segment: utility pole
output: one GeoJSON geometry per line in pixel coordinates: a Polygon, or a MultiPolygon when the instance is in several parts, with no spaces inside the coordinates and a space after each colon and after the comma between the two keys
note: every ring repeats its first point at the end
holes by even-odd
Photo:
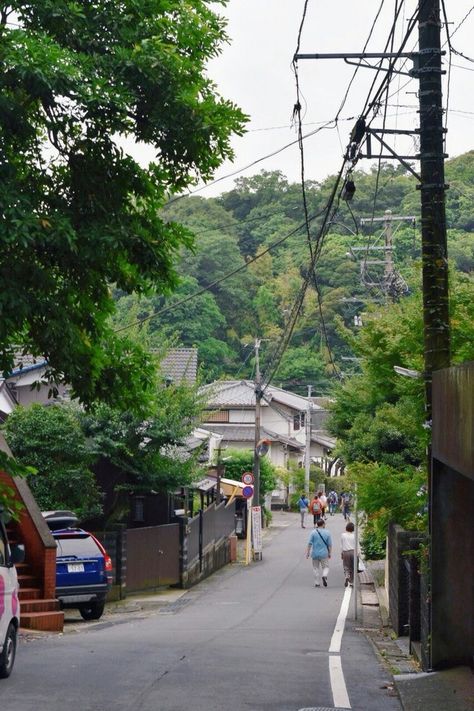
{"type": "Polygon", "coordinates": [[[257,447],[260,440],[261,418],[261,401],[262,397],[260,368],[259,357],[259,352],[261,340],[256,337],[254,346],[255,352],[255,385],[254,389],[255,393],[255,432],[254,451],[253,464],[254,486],[254,498],[256,507],[260,505],[260,458],[257,452],[257,447]]]}
{"type": "Polygon", "coordinates": [[[306,443],[305,450],[305,492],[307,496],[309,496],[310,486],[310,471],[311,457],[310,453],[311,439],[311,402],[312,386],[308,384],[308,397],[305,426],[305,439],[306,443]]]}
{"type": "Polygon", "coordinates": [[[444,138],[441,77],[440,0],[419,0],[419,67],[416,73],[419,79],[420,129],[420,149],[422,244],[425,391],[427,420],[431,421],[432,399],[432,371],[450,366],[450,338],[447,247],[445,204],[444,147],[444,138]]]}
{"type": "MultiPolygon", "coordinates": [[[[421,195],[424,344],[424,366],[426,411],[427,421],[431,421],[432,397],[432,372],[450,366],[450,338],[447,245],[445,209],[444,143],[442,95],[441,39],[440,0],[419,0],[418,11],[419,48],[417,52],[302,54],[295,55],[294,60],[307,59],[352,59],[365,60],[360,66],[376,67],[366,60],[399,59],[411,59],[415,66],[408,74],[419,79],[420,128],[414,131],[388,128],[378,129],[367,125],[364,115],[359,118],[352,132],[347,157],[354,161],[360,157],[374,157],[371,152],[371,138],[375,138],[389,153],[378,157],[396,159],[419,180],[421,195]],[[403,156],[396,153],[384,140],[391,134],[417,134],[420,138],[420,154],[414,158],[420,160],[420,174],[416,173],[408,161],[413,160],[413,156],[403,156]],[[365,140],[367,147],[367,155],[363,156],[359,149],[365,140]]],[[[396,73],[407,73],[392,66],[389,71],[396,73]]]]}
{"type": "Polygon", "coordinates": [[[392,210],[385,210],[385,231],[384,235],[385,239],[385,255],[384,276],[387,283],[389,283],[394,270],[393,265],[393,255],[392,250],[393,250],[392,217],[392,210]]]}

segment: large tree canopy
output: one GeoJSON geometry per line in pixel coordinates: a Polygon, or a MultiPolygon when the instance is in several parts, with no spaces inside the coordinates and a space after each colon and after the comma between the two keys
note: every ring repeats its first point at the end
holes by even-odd
{"type": "Polygon", "coordinates": [[[109,317],[113,309],[110,284],[126,292],[167,292],[177,283],[173,265],[177,252],[191,241],[189,233],[175,223],[162,221],[157,213],[170,195],[200,178],[208,178],[223,159],[231,156],[230,135],[242,131],[244,116],[233,104],[220,98],[204,67],[210,58],[215,57],[226,38],[223,19],[210,9],[208,0],[125,0],[119,4],[110,0],[34,0],[4,5],[0,18],[0,172],[2,188],[0,199],[0,370],[9,371],[13,363],[13,345],[20,343],[31,352],[47,357],[53,374],[61,373],[85,403],[101,397],[114,405],[128,406],[136,403],[136,390],[151,384],[152,364],[131,341],[112,332],[109,317]],[[150,165],[142,168],[123,148],[135,141],[149,146],[150,165]]]}

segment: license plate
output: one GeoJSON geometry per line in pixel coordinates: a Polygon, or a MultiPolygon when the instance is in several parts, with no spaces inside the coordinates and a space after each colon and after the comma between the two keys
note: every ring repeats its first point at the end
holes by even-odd
{"type": "Polygon", "coordinates": [[[84,565],[82,564],[68,564],[67,568],[69,573],[73,573],[84,572],[84,565]]]}

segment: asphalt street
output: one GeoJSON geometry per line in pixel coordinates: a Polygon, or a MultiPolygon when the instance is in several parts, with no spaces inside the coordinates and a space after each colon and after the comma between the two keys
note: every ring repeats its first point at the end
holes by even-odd
{"type": "Polygon", "coordinates": [[[109,621],[97,626],[75,625],[74,631],[60,636],[42,636],[21,640],[14,672],[10,679],[0,682],[0,708],[6,711],[66,711],[73,708],[88,711],[108,709],[115,711],[223,711],[298,711],[302,709],[352,708],[361,711],[400,711],[399,701],[386,688],[389,677],[353,617],[353,602],[347,600],[339,548],[339,539],[345,523],[340,513],[327,522],[335,542],[328,588],[314,588],[311,562],[304,557],[311,527],[300,529],[298,514],[277,514],[263,553],[263,560],[247,567],[240,565],[228,566],[188,592],[176,603],[165,608],[109,621]],[[329,651],[345,594],[348,611],[339,652],[329,651]]]}

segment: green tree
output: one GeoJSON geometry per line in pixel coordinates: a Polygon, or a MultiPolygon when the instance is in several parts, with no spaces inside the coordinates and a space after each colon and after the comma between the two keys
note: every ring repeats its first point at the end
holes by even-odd
{"type": "Polygon", "coordinates": [[[230,135],[241,134],[245,116],[231,102],[221,99],[206,72],[206,63],[218,54],[225,36],[224,21],[202,0],[140,0],[118,4],[103,0],[92,3],[35,0],[10,3],[1,16],[0,140],[1,209],[0,308],[0,371],[12,370],[14,344],[21,343],[31,352],[48,357],[52,375],[62,375],[84,403],[98,398],[128,408],[140,400],[136,392],[152,385],[153,364],[132,341],[113,333],[108,319],[114,308],[110,284],[126,292],[168,292],[177,284],[173,265],[182,248],[191,244],[191,234],[173,222],[164,222],[158,213],[170,194],[181,191],[198,179],[208,179],[223,160],[231,156],[230,135]],[[126,150],[131,141],[149,146],[150,165],[142,168],[126,150]]]}
{"type": "Polygon", "coordinates": [[[34,404],[27,408],[19,407],[11,413],[4,427],[5,436],[13,454],[20,464],[34,468],[37,473],[28,475],[27,479],[40,508],[44,510],[65,509],[73,510],[80,519],[94,517],[101,513],[101,493],[98,489],[90,466],[93,460],[93,455],[89,449],[79,423],[77,410],[71,406],[45,406],[34,404]]]}
{"type": "MultiPolygon", "coordinates": [[[[201,402],[195,387],[184,383],[174,383],[166,387],[162,386],[158,389],[155,401],[149,406],[149,417],[144,421],[132,411],[120,411],[100,402],[81,414],[81,426],[96,460],[102,459],[111,463],[125,475],[126,482],[121,488],[128,497],[128,492],[170,491],[191,481],[197,468],[196,462],[185,449],[186,440],[196,425],[201,409],[201,402]]],[[[121,491],[116,491],[119,504],[121,491]]]]}
{"type": "Polygon", "coordinates": [[[289,347],[285,352],[275,377],[275,381],[281,383],[284,388],[306,395],[308,385],[313,385],[313,391],[317,393],[326,392],[329,386],[329,380],[326,373],[326,367],[323,359],[317,350],[310,345],[295,347],[289,347]]]}

